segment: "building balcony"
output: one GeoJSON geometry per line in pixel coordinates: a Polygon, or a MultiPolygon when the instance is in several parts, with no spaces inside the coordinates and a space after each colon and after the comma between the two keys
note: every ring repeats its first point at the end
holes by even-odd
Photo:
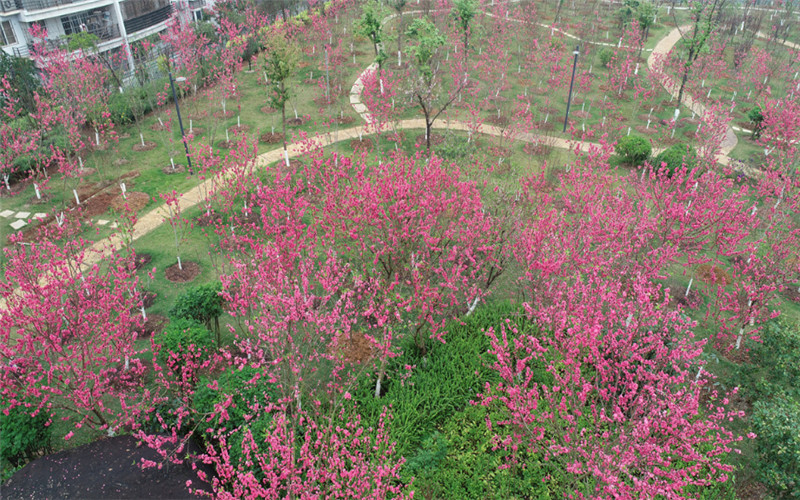
{"type": "MultiPolygon", "coordinates": [[[[121,38],[119,27],[115,25],[110,25],[106,27],[94,28],[89,28],[86,32],[97,37],[97,45],[99,46],[106,42],[121,38]]],[[[44,41],[50,49],[63,48],[68,48],[70,40],[69,35],[56,38],[51,38],[44,41]]],[[[28,52],[33,53],[34,47],[34,43],[30,40],[27,45],[28,52]]]]}
{"type": "Polygon", "coordinates": [[[124,21],[125,30],[130,35],[164,22],[169,19],[169,18],[172,13],[172,4],[165,5],[166,6],[143,15],[130,19],[124,21]]]}

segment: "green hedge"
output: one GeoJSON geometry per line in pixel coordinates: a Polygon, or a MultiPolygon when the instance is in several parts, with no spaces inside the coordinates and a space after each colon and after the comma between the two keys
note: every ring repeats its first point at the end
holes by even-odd
{"type": "Polygon", "coordinates": [[[648,140],[639,136],[625,136],[618,141],[615,147],[615,152],[628,164],[636,166],[641,165],[650,155],[652,151],[652,146],[648,140]]]}

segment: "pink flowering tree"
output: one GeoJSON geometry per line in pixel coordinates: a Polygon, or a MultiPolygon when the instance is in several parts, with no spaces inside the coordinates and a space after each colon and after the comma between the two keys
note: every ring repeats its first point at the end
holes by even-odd
{"type": "Polygon", "coordinates": [[[135,405],[137,389],[141,386],[143,367],[135,357],[134,343],[138,326],[137,308],[140,304],[131,252],[128,256],[95,254],[88,249],[88,242],[67,233],[67,224],[44,230],[44,237],[32,243],[23,245],[21,235],[11,237],[12,246],[5,249],[5,277],[0,287],[3,309],[0,321],[2,372],[0,376],[0,390],[12,407],[33,401],[32,413],[42,412],[73,422],[77,429],[85,425],[113,432],[126,422],[129,405],[135,405]]]}

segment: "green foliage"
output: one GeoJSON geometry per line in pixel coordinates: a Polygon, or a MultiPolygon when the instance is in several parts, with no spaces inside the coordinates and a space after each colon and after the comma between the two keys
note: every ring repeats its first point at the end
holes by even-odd
{"type": "Polygon", "coordinates": [[[257,406],[262,408],[267,401],[276,402],[280,396],[275,384],[267,379],[264,370],[245,366],[240,369],[232,368],[225,372],[217,378],[214,390],[207,386],[214,381],[206,376],[200,380],[193,402],[193,408],[200,416],[212,414],[215,405],[225,402],[228,396],[232,396],[232,403],[227,410],[230,419],[224,421],[217,417],[207,424],[206,428],[213,428],[224,427],[228,429],[235,429],[241,427],[247,422],[245,416],[259,413],[252,410],[257,406]]]}
{"type": "Polygon", "coordinates": [[[98,36],[84,31],[74,33],[64,36],[67,40],[67,51],[74,51],[80,49],[86,50],[91,48],[95,48],[100,39],[98,36]]]}
{"type": "Polygon", "coordinates": [[[659,169],[663,164],[667,168],[669,177],[673,175],[680,169],[685,167],[690,170],[695,167],[697,160],[697,156],[693,147],[682,144],[676,144],[671,146],[657,155],[654,161],[654,166],[659,169]]]}
{"type": "Polygon", "coordinates": [[[754,128],[752,133],[752,137],[757,139],[760,135],[763,127],[763,123],[764,117],[760,106],[756,106],[749,111],[747,115],[749,121],[750,121],[754,124],[754,128]]]}
{"type": "Polygon", "coordinates": [[[269,106],[278,109],[283,109],[291,96],[290,90],[286,83],[296,70],[300,59],[300,54],[296,45],[285,37],[279,30],[272,29],[264,32],[265,62],[264,70],[269,78],[270,86],[270,92],[268,96],[269,106]]]}
{"type": "Polygon", "coordinates": [[[409,458],[403,472],[408,477],[415,476],[414,489],[423,496],[442,499],[527,498],[547,499],[559,497],[550,490],[555,485],[561,483],[560,476],[563,472],[534,456],[521,451],[520,461],[525,467],[515,466],[504,449],[495,449],[495,432],[504,437],[510,435],[510,430],[494,424],[492,430],[486,425],[487,420],[496,423],[508,417],[501,408],[489,408],[479,405],[470,405],[447,420],[441,429],[425,439],[417,453],[409,458]],[[548,476],[546,484],[541,480],[548,476]]]}
{"type": "Polygon", "coordinates": [[[385,392],[381,398],[374,399],[375,378],[367,375],[362,378],[354,395],[367,425],[375,426],[384,407],[391,405],[394,417],[390,431],[392,439],[398,443],[397,453],[408,457],[419,448],[424,438],[430,435],[451,416],[465,408],[488,383],[496,382],[499,376],[491,369],[492,357],[488,352],[489,341],[482,331],[491,326],[498,327],[507,318],[516,317],[522,313],[509,303],[499,303],[477,309],[474,314],[464,319],[464,324],[454,320],[447,325],[446,344],[428,339],[424,352],[418,349],[410,338],[405,344],[405,352],[390,362],[382,388],[385,392]]]}
{"type": "Polygon", "coordinates": [[[408,49],[414,57],[418,69],[425,79],[427,84],[430,85],[433,74],[431,67],[431,61],[437,48],[441,46],[447,41],[434,24],[425,18],[416,18],[409,26],[406,31],[406,35],[418,43],[412,46],[408,49]]]}
{"type": "Polygon", "coordinates": [[[473,18],[474,18],[478,11],[479,2],[476,0],[454,0],[451,15],[457,26],[463,34],[464,38],[464,47],[466,52],[468,45],[468,36],[473,18]]]}
{"type": "Polygon", "coordinates": [[[608,68],[610,63],[614,56],[614,51],[609,48],[603,48],[598,55],[600,63],[603,67],[608,68]]]}
{"type": "Polygon", "coordinates": [[[213,340],[208,329],[194,319],[182,318],[174,318],[155,341],[161,347],[158,354],[158,362],[165,367],[171,354],[177,355],[179,359],[188,354],[190,345],[195,345],[194,351],[200,355],[198,361],[206,360],[213,349],[213,340]]]}
{"type": "MultiPolygon", "coordinates": [[[[18,113],[26,114],[30,111],[35,109],[36,103],[34,99],[34,94],[40,90],[40,82],[36,75],[36,69],[32,60],[26,58],[16,57],[8,54],[0,49],[0,75],[4,75],[8,79],[11,86],[10,97],[17,101],[15,108],[18,113]]],[[[0,105],[5,104],[0,97],[0,105]]]]}
{"type": "Polygon", "coordinates": [[[454,161],[469,157],[475,153],[477,149],[473,142],[467,142],[460,137],[450,137],[443,143],[437,147],[436,153],[441,157],[448,160],[454,161]]]}
{"type": "Polygon", "coordinates": [[[170,316],[174,318],[180,318],[191,319],[201,323],[205,323],[210,329],[211,320],[217,318],[223,314],[223,299],[220,293],[222,289],[222,283],[217,281],[189,288],[185,293],[179,295],[174,306],[169,312],[170,316]]]}
{"type": "Polygon", "coordinates": [[[52,428],[49,424],[50,417],[41,411],[34,416],[31,416],[31,410],[19,405],[9,410],[8,402],[3,401],[0,416],[0,457],[4,462],[4,470],[6,462],[15,468],[23,465],[27,462],[35,458],[42,452],[49,452],[52,432],[52,428]]]}
{"type": "Polygon", "coordinates": [[[625,162],[631,165],[641,165],[650,155],[652,151],[652,146],[648,140],[639,136],[625,136],[618,141],[615,147],[615,152],[622,157],[625,162]]]}
{"type": "Polygon", "coordinates": [[[129,101],[129,98],[124,94],[116,92],[112,92],[108,104],[109,111],[111,115],[110,118],[115,125],[124,125],[132,123],[135,118],[134,112],[129,101]]]}
{"type": "Polygon", "coordinates": [[[768,400],[755,402],[752,419],[753,429],[758,436],[757,449],[759,459],[756,463],[759,478],[780,498],[800,498],[800,403],[795,399],[787,397],[778,397],[768,400]]]}
{"type": "Polygon", "coordinates": [[[355,25],[357,34],[367,37],[375,45],[380,44],[382,40],[382,18],[384,17],[380,6],[375,0],[371,0],[363,5],[362,10],[362,17],[356,21],[355,25]]]}

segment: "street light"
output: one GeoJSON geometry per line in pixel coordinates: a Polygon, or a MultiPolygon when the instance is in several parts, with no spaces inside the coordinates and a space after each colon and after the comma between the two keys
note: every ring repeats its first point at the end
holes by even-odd
{"type": "Polygon", "coordinates": [[[564,123],[563,132],[566,132],[571,101],[572,94],[577,62],[579,54],[579,46],[576,46],[576,48],[573,52],[574,56],[574,61],[572,75],[568,97],[566,112],[564,123]]]}
{"type": "Polygon", "coordinates": [[[185,148],[186,155],[189,173],[193,175],[190,153],[189,154],[188,142],[185,136],[184,129],[180,112],[179,105],[174,86],[174,81],[181,82],[187,81],[185,77],[179,77],[173,81],[173,77],[170,70],[169,76],[172,94],[174,100],[180,128],[182,140],[185,148]]]}

